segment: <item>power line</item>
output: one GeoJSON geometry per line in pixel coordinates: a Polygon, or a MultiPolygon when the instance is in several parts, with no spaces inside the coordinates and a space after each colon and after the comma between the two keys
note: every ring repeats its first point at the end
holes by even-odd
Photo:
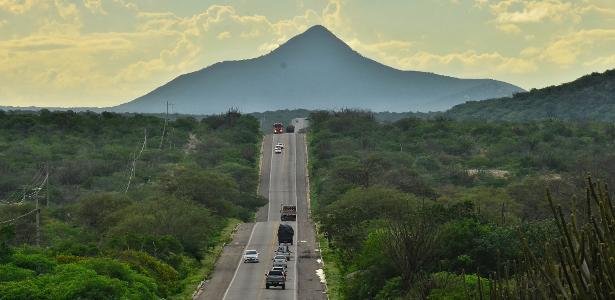
{"type": "Polygon", "coordinates": [[[32,210],[24,214],[14,218],[0,222],[0,224],[8,224],[30,215],[33,213],[36,213],[35,227],[36,231],[35,233],[36,243],[37,246],[40,246],[41,235],[40,226],[40,212],[41,212],[39,204],[39,193],[45,186],[46,192],[47,206],[49,203],[49,167],[47,163],[44,168],[44,172],[41,170],[36,174],[30,185],[34,185],[38,181],[40,180],[44,173],[44,177],[40,183],[38,183],[36,187],[32,187],[28,186],[24,190],[21,201],[12,205],[20,205],[25,202],[26,198],[31,199],[33,196],[35,200],[35,209],[32,210]]]}
{"type": "Polygon", "coordinates": [[[35,212],[39,212],[41,210],[37,208],[35,209],[30,211],[22,215],[9,220],[1,221],[0,224],[4,224],[11,223],[22,218],[27,216],[35,212]]]}
{"type": "Polygon", "coordinates": [[[144,129],[144,139],[140,150],[138,154],[134,152],[133,158],[132,165],[130,170],[128,182],[126,187],[124,193],[127,193],[131,184],[132,179],[135,175],[136,169],[136,163],[138,159],[139,159],[146,147],[147,141],[147,129],[148,128],[144,129]]]}

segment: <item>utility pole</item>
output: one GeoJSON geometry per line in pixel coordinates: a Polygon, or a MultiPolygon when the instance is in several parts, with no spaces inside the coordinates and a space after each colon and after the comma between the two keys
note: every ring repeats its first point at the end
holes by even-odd
{"type": "Polygon", "coordinates": [[[46,199],[46,206],[48,209],[50,201],[49,183],[49,165],[47,162],[46,167],[46,174],[45,181],[46,199]]]}
{"type": "Polygon", "coordinates": [[[167,123],[168,121],[168,120],[169,102],[167,100],[166,105],[166,114],[161,137],[159,147],[159,149],[162,149],[163,141],[165,136],[167,123]]]}
{"type": "Polygon", "coordinates": [[[35,198],[36,208],[35,206],[36,212],[36,243],[37,247],[40,247],[40,213],[39,202],[39,198],[37,195],[35,198]]]}

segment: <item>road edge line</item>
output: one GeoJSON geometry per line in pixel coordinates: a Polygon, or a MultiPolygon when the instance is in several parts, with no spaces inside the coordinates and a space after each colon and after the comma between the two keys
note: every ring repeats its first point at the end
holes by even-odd
{"type": "MultiPolygon", "coordinates": [[[[311,220],[311,190],[310,183],[309,162],[308,144],[307,137],[307,133],[305,133],[304,136],[305,153],[306,159],[305,167],[306,179],[306,185],[307,183],[306,192],[306,198],[308,205],[308,220],[311,220]]],[[[328,284],[326,280],[326,273],[324,273],[325,264],[324,259],[322,255],[322,250],[319,237],[319,232],[315,222],[312,222],[314,226],[315,236],[316,241],[318,244],[318,251],[323,269],[323,273],[325,274],[325,281],[324,283],[326,299],[330,299],[329,294],[328,284]]]]}
{"type": "MultiPolygon", "coordinates": [[[[299,244],[299,234],[300,220],[296,217],[296,224],[295,245],[296,257],[294,261],[294,287],[295,291],[294,296],[294,300],[298,300],[298,292],[299,294],[298,285],[299,280],[298,276],[299,244]]],[[[297,134],[293,132],[294,138],[294,168],[295,166],[294,175],[294,193],[296,209],[297,214],[299,211],[299,207],[297,185],[297,134]]]]}
{"type": "MultiPolygon", "coordinates": [[[[222,298],[223,300],[226,298],[229,291],[237,275],[238,271],[240,267],[243,262],[243,259],[241,258],[238,263],[233,276],[222,298]]],[[[256,227],[258,223],[259,222],[255,222],[252,228],[249,239],[244,248],[241,255],[243,256],[243,254],[247,249],[248,245],[249,246],[253,236],[256,227]]]]}
{"type": "MultiPolygon", "coordinates": [[[[270,215],[271,203],[271,188],[272,174],[273,168],[272,170],[274,155],[274,153],[271,153],[270,160],[269,172],[268,193],[268,201],[267,206],[268,204],[267,213],[267,222],[270,222],[270,218],[271,214],[270,215]]],[[[273,151],[274,145],[273,147],[275,134],[271,134],[271,151],[273,151]]]]}

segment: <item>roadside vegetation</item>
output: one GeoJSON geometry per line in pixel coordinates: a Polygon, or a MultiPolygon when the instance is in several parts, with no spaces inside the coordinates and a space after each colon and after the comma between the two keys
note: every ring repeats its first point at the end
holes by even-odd
{"type": "Polygon", "coordinates": [[[257,196],[259,124],[257,119],[234,112],[198,120],[188,117],[167,121],[153,116],[42,111],[38,113],[0,112],[0,260],[0,299],[150,299],[169,298],[195,288],[199,278],[211,271],[211,261],[237,220],[250,220],[256,208],[264,204],[266,200],[257,196]],[[40,238],[37,239],[36,201],[40,206],[40,238]]]}
{"type": "Polygon", "coordinates": [[[516,94],[511,97],[492,99],[481,101],[471,101],[458,105],[443,113],[452,118],[459,119],[473,119],[495,121],[523,121],[553,119],[585,121],[598,121],[611,122],[615,120],[615,68],[601,73],[593,73],[582,77],[574,81],[556,86],[551,86],[516,94]]]}
{"type": "Polygon", "coordinates": [[[325,262],[333,266],[335,280],[329,283],[329,290],[342,299],[461,299],[484,298],[514,299],[523,292],[546,298],[589,296],[587,282],[604,287],[592,295],[605,296],[614,279],[609,270],[613,269],[614,243],[612,239],[613,207],[605,189],[587,180],[588,172],[596,178],[611,178],[605,182],[613,186],[615,175],[615,153],[609,150],[615,146],[615,127],[611,124],[544,121],[526,123],[465,121],[455,121],[440,117],[433,119],[406,118],[390,124],[379,123],[371,112],[345,110],[338,112],[312,112],[309,132],[311,185],[314,215],[327,242],[327,251],[323,253],[325,262]],[[591,270],[591,279],[578,272],[588,266],[591,270]],[[565,272],[576,273],[568,277],[575,281],[572,285],[566,281],[565,272]],[[589,200],[573,201],[575,194],[582,200],[587,195],[589,200]],[[589,257],[599,249],[601,257],[589,257]],[[551,194],[548,202],[546,195],[547,189],[551,194]],[[582,267],[584,258],[588,265],[582,267]]]}

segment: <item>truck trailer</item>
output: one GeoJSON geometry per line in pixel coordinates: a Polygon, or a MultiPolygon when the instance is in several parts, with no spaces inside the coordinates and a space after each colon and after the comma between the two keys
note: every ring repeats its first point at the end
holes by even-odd
{"type": "Polygon", "coordinates": [[[291,225],[285,224],[280,224],[279,226],[277,236],[278,234],[278,243],[281,244],[291,244],[292,246],[293,242],[294,230],[291,225]]]}
{"type": "Polygon", "coordinates": [[[281,221],[296,221],[296,218],[297,210],[295,205],[281,205],[280,213],[281,217],[281,221]]]}

